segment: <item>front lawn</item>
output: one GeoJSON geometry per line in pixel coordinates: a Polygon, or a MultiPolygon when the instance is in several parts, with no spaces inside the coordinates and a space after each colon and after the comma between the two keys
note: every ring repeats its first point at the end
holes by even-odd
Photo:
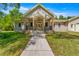
{"type": "Polygon", "coordinates": [[[0,56],[16,56],[21,54],[29,40],[29,35],[27,34],[16,32],[0,32],[0,56]]]}
{"type": "Polygon", "coordinates": [[[79,56],[79,33],[75,32],[57,32],[50,34],[49,32],[47,35],[47,40],[51,48],[54,53],[54,55],[58,55],[69,56],[79,56]]]}

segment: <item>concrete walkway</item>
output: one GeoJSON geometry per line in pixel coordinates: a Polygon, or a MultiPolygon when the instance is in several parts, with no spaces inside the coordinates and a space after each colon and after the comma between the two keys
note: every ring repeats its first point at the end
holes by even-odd
{"type": "Polygon", "coordinates": [[[54,54],[53,54],[51,49],[48,44],[47,40],[45,38],[45,34],[41,32],[37,32],[39,33],[31,33],[34,34],[30,41],[28,45],[22,53],[21,56],[54,56],[54,54]]]}

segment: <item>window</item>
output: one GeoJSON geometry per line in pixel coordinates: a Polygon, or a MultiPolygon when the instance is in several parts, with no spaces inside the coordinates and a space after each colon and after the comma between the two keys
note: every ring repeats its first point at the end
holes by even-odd
{"type": "Polygon", "coordinates": [[[25,29],[28,30],[28,27],[27,24],[25,29]]]}
{"type": "Polygon", "coordinates": [[[32,28],[33,25],[31,21],[30,25],[32,28]]]}
{"type": "Polygon", "coordinates": [[[48,22],[46,22],[45,25],[46,28],[48,26],[48,22]]]}
{"type": "Polygon", "coordinates": [[[60,25],[62,24],[58,23],[58,27],[60,27],[60,25]]]}
{"type": "Polygon", "coordinates": [[[71,24],[71,29],[73,26],[73,24],[71,24]]]}
{"type": "Polygon", "coordinates": [[[21,27],[21,23],[19,23],[19,27],[21,27]]]}
{"type": "Polygon", "coordinates": [[[52,26],[50,26],[50,30],[52,30],[52,26]]]}

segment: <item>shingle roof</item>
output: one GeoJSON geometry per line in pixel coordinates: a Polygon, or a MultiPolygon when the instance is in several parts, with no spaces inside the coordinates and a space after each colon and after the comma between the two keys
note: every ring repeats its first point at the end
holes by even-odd
{"type": "Polygon", "coordinates": [[[54,22],[67,22],[69,20],[54,20],[54,22]]]}
{"type": "Polygon", "coordinates": [[[69,22],[73,21],[77,19],[79,19],[79,16],[76,16],[74,17],[70,19],[69,18],[69,22]]]}
{"type": "MultiPolygon", "coordinates": [[[[54,13],[53,15],[52,13],[47,10],[49,9],[47,9],[41,4],[37,4],[30,10],[26,12],[28,13],[25,13],[23,17],[27,16],[36,10],[36,9],[41,8],[46,12],[53,17],[54,17],[54,13]]],[[[60,20],[56,20],[55,18],[54,22],[70,22],[75,20],[79,18],[79,16],[77,16],[72,18],[71,18],[67,20],[63,20],[62,19],[60,20]]]]}
{"type": "Polygon", "coordinates": [[[79,19],[79,16],[74,16],[76,17],[73,17],[67,20],[53,20],[56,22],[69,22],[73,21],[77,19],[79,19]]]}

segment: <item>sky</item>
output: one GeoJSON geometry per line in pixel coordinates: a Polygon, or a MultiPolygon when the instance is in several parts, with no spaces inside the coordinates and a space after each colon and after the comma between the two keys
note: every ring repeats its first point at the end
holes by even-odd
{"type": "MultiPolygon", "coordinates": [[[[42,5],[46,8],[52,13],[53,13],[58,16],[60,15],[67,16],[79,16],[79,3],[42,3],[42,5]]],[[[20,10],[20,12],[25,13],[26,12],[34,6],[37,4],[35,3],[21,3],[20,10]]],[[[8,13],[9,11],[10,9],[11,11],[10,7],[9,9],[3,12],[8,13]]]]}

